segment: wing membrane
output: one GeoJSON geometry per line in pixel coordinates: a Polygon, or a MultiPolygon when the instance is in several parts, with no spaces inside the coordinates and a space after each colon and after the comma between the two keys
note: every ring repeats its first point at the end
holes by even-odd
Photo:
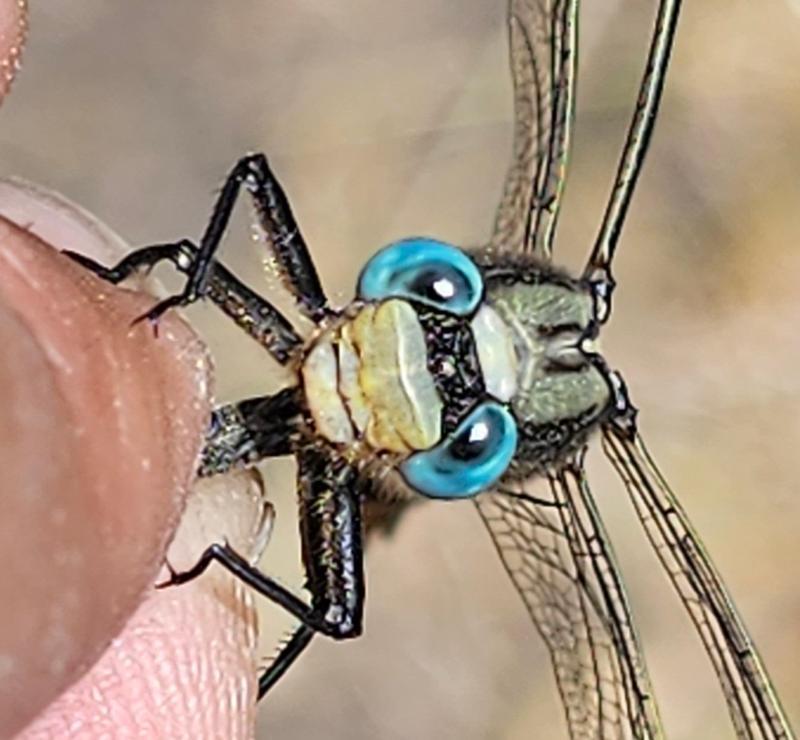
{"type": "Polygon", "coordinates": [[[501,489],[477,498],[477,506],[505,566],[549,650],[572,738],[662,738],[656,706],[609,540],[597,512],[580,461],[551,475],[545,499],[533,495],[535,481],[529,481],[516,490],[501,489]]]}
{"type": "Polygon", "coordinates": [[[513,154],[490,245],[496,251],[529,251],[544,259],[549,259],[563,189],[574,107],[578,0],[509,0],[508,17],[510,60],[514,89],[515,124],[513,154]]]}
{"type": "Polygon", "coordinates": [[[603,445],[606,453],[624,482],[654,548],[684,604],[704,644],[722,686],[737,735],[741,738],[794,738],[763,664],[726,588],[677,499],[658,470],[638,433],[611,423],[603,428],[603,445]]]}

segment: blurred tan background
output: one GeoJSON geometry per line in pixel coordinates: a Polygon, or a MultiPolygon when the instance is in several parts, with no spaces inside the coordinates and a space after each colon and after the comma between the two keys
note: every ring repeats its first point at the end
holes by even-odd
{"type": "MultiPolygon", "coordinates": [[[[327,0],[137,3],[114,0],[32,2],[31,37],[25,67],[0,119],[1,170],[54,187],[90,209],[135,244],[201,234],[216,189],[233,160],[248,150],[266,150],[284,183],[330,294],[347,301],[359,267],[376,248],[396,237],[429,233],[468,246],[486,240],[510,150],[511,114],[502,0],[327,0]]],[[[641,412],[643,431],[726,578],[796,724],[800,727],[800,466],[800,290],[800,3],[787,0],[687,0],[653,148],[620,245],[616,315],[605,335],[606,356],[624,372],[641,412]]],[[[365,637],[341,646],[319,639],[263,705],[260,728],[263,738],[333,739],[457,738],[461,740],[564,737],[564,728],[547,657],[470,504],[431,504],[413,511],[391,540],[377,541],[368,554],[369,591],[365,637]]],[[[641,71],[655,1],[588,2],[584,11],[576,147],[557,248],[560,259],[575,266],[595,235],[641,71]]],[[[713,675],[616,481],[597,457],[592,477],[628,582],[668,731],[674,738],[724,738],[733,735],[713,675]]],[[[265,355],[204,306],[191,311],[218,355],[218,396],[224,400],[266,392],[280,381],[265,355]]],[[[284,462],[267,467],[270,494],[278,509],[278,528],[266,565],[291,585],[300,585],[291,465],[284,462]]],[[[267,286],[262,254],[248,235],[250,210],[246,207],[224,257],[254,287],[267,286]]],[[[287,620],[266,606],[264,658],[287,620]]]]}

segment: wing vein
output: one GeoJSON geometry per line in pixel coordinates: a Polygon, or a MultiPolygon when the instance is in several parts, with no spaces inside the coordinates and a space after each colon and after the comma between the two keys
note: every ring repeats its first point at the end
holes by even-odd
{"type": "Polygon", "coordinates": [[[578,464],[566,471],[555,471],[546,478],[528,480],[516,489],[502,488],[479,497],[476,504],[511,580],[522,598],[530,616],[548,648],[571,736],[575,738],[662,738],[657,711],[612,551],[587,487],[582,467],[578,464]],[[547,495],[532,496],[535,485],[548,486],[547,495]]]}

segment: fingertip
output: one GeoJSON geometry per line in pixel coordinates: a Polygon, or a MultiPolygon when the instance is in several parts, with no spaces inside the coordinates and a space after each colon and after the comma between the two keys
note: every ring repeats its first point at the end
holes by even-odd
{"type": "MultiPolygon", "coordinates": [[[[158,342],[146,326],[131,327],[131,320],[149,308],[153,298],[109,287],[59,254],[30,231],[0,217],[0,301],[4,304],[8,344],[3,345],[8,382],[0,385],[1,407],[9,444],[0,446],[2,470],[16,470],[23,485],[10,485],[4,496],[0,557],[16,565],[0,574],[0,595],[21,608],[0,616],[0,652],[13,666],[12,679],[0,685],[0,727],[4,733],[20,726],[92,663],[136,607],[156,573],[194,473],[208,413],[208,367],[204,348],[195,335],[174,316],[165,317],[158,342]]],[[[53,239],[59,247],[84,249],[77,236],[66,245],[53,239]]]]}
{"type": "MultiPolygon", "coordinates": [[[[72,428],[64,443],[76,446],[71,461],[80,470],[94,495],[94,512],[106,526],[106,544],[116,550],[145,531],[167,518],[171,531],[193,476],[209,410],[208,365],[204,346],[193,332],[173,314],[163,319],[160,338],[156,341],[149,326],[133,321],[151,306],[154,298],[108,285],[50,247],[30,232],[0,218],[0,296],[30,331],[53,372],[55,387],[71,410],[72,428]],[[126,532],[122,541],[110,529],[109,516],[126,532]],[[174,513],[167,516],[157,513],[165,507],[174,513]]],[[[159,553],[150,558],[157,565],[159,553]]]]}

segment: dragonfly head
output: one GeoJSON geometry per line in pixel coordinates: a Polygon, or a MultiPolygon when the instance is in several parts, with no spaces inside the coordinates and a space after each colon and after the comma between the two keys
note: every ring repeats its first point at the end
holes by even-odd
{"type": "MultiPolygon", "coordinates": [[[[463,250],[431,239],[417,238],[393,243],[378,252],[363,269],[358,282],[358,297],[366,301],[404,300],[414,307],[427,344],[427,367],[442,399],[442,434],[436,444],[407,456],[399,470],[411,488],[431,498],[461,498],[477,495],[506,476],[523,477],[543,468],[561,455],[601,418],[611,398],[605,365],[591,347],[598,325],[591,291],[580,283],[553,272],[528,265],[480,265],[463,250]]],[[[407,377],[413,377],[418,369],[408,368],[407,377]]]]}

